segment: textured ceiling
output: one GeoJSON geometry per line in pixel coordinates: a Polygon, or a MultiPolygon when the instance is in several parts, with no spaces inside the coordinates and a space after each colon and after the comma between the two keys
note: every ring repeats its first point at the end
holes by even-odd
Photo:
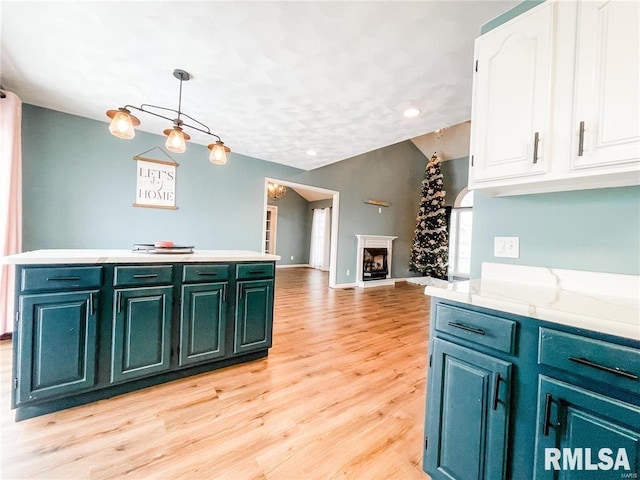
{"type": "MultiPolygon", "coordinates": [[[[1,85],[19,95],[23,102],[107,122],[105,111],[126,104],[139,105],[145,102],[177,109],[179,84],[172,74],[175,67],[188,71],[193,79],[183,85],[183,111],[212,128],[234,152],[309,170],[470,119],[473,42],[481,25],[520,2],[512,1],[272,2],[23,2],[1,1],[1,85]],[[424,112],[415,119],[405,119],[401,113],[411,105],[424,112]],[[308,149],[319,152],[314,158],[306,154],[308,149]]],[[[140,114],[141,130],[158,133],[171,125],[150,115],[140,114]]],[[[190,132],[193,143],[213,143],[207,135],[190,132]]]]}

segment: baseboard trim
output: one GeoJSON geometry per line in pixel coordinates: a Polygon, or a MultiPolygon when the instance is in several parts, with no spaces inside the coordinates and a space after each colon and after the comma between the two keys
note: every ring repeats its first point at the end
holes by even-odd
{"type": "Polygon", "coordinates": [[[336,284],[330,287],[332,288],[339,289],[343,289],[354,288],[357,286],[356,283],[343,283],[339,284],[336,284]]]}
{"type": "Polygon", "coordinates": [[[277,265],[276,263],[276,268],[311,268],[310,265],[306,264],[295,264],[277,265]]]}

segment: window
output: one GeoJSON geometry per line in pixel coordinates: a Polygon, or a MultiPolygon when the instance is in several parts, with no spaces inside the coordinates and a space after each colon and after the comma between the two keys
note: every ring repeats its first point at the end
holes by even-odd
{"type": "Polygon", "coordinates": [[[454,280],[460,278],[470,278],[471,245],[473,216],[473,191],[469,191],[465,188],[457,197],[452,210],[450,223],[449,256],[449,270],[448,274],[449,280],[454,280]]]}

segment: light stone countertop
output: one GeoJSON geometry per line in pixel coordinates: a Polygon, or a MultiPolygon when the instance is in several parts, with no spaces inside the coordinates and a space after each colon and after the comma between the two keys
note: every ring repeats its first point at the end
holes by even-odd
{"type": "Polygon", "coordinates": [[[201,262],[250,261],[271,261],[280,260],[280,256],[252,251],[238,250],[196,250],[190,254],[158,254],[134,252],[130,250],[84,249],[47,249],[45,250],[36,250],[8,256],[2,258],[0,263],[19,265],[48,264],[71,264],[75,263],[92,264],[115,263],[178,263],[201,262]]]}
{"type": "Polygon", "coordinates": [[[635,275],[612,274],[503,264],[483,263],[481,279],[425,287],[425,294],[431,296],[575,327],[640,341],[640,277],[635,275]]]}

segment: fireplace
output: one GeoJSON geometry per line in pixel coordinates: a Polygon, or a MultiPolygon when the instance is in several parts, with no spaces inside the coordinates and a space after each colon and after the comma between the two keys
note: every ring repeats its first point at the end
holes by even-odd
{"type": "Polygon", "coordinates": [[[387,254],[388,256],[387,248],[376,248],[366,247],[363,252],[363,281],[368,281],[387,277],[388,272],[387,263],[387,254]]]}
{"type": "Polygon", "coordinates": [[[392,236],[358,234],[357,256],[356,285],[363,288],[376,286],[389,285],[394,285],[394,281],[391,277],[392,245],[392,241],[398,237],[392,236]]]}

